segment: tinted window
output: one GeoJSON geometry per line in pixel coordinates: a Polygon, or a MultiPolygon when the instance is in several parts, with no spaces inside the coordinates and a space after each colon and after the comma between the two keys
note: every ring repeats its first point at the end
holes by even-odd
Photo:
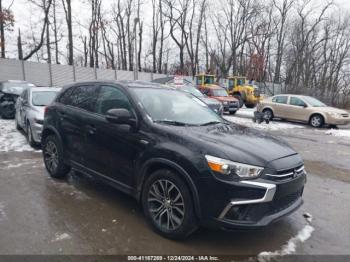
{"type": "Polygon", "coordinates": [[[83,86],[74,86],[70,88],[63,93],[59,99],[59,102],[63,104],[72,106],[76,107],[90,111],[93,111],[96,100],[97,94],[98,94],[96,86],[85,85],[83,86]]]}
{"type": "Polygon", "coordinates": [[[123,108],[129,110],[130,112],[132,107],[127,96],[119,89],[115,87],[111,86],[101,86],[100,90],[96,104],[96,108],[94,112],[105,115],[108,110],[113,109],[123,108]]]}
{"type": "Polygon", "coordinates": [[[300,106],[305,106],[306,104],[299,98],[295,97],[291,97],[290,99],[290,103],[291,105],[300,106]]]}
{"type": "Polygon", "coordinates": [[[272,101],[276,103],[286,104],[288,99],[288,97],[286,96],[277,96],[273,98],[272,101]]]}

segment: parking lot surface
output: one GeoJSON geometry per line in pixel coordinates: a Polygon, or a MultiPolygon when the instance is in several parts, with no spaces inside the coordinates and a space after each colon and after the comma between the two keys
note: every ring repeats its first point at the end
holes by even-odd
{"type": "Polygon", "coordinates": [[[260,129],[281,137],[301,153],[305,160],[308,179],[304,195],[304,205],[290,216],[266,228],[255,231],[240,231],[226,232],[201,228],[186,240],[181,242],[165,239],[153,232],[144,220],[141,209],[135,200],[102,183],[97,183],[90,178],[71,172],[69,178],[64,181],[55,180],[49,177],[44,167],[40,150],[29,147],[23,135],[15,130],[13,121],[0,119],[0,254],[170,254],[180,254],[251,255],[282,254],[350,254],[350,244],[350,160],[350,126],[335,130],[327,128],[316,130],[302,124],[277,121],[268,124],[254,124],[251,119],[252,110],[242,109],[234,116],[225,116],[230,121],[260,129]]]}

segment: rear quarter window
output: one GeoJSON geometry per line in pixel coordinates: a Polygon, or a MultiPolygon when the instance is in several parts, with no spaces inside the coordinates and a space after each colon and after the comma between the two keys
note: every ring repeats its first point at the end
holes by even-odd
{"type": "Polygon", "coordinates": [[[277,96],[273,98],[272,101],[272,102],[282,104],[287,104],[288,96],[277,96]]]}

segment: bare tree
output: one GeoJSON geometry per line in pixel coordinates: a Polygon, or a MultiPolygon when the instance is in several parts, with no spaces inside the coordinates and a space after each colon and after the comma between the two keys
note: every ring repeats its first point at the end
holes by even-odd
{"type": "Polygon", "coordinates": [[[34,48],[22,59],[27,60],[30,58],[40,50],[44,42],[44,37],[46,32],[46,28],[48,25],[48,17],[50,9],[52,2],[52,0],[41,0],[41,2],[37,2],[34,0],[28,0],[32,3],[41,8],[44,14],[43,25],[41,31],[39,42],[37,43],[36,44],[34,40],[34,48]]]}
{"type": "Polygon", "coordinates": [[[67,26],[68,34],[68,64],[71,65],[72,65],[74,61],[73,46],[74,46],[73,42],[73,38],[72,19],[71,0],[62,0],[63,7],[64,9],[66,22],[67,26]]]}
{"type": "Polygon", "coordinates": [[[12,11],[11,12],[10,8],[4,8],[3,5],[2,0],[0,0],[0,42],[1,54],[1,58],[5,58],[5,30],[12,30],[12,28],[14,24],[14,17],[12,11]]]}

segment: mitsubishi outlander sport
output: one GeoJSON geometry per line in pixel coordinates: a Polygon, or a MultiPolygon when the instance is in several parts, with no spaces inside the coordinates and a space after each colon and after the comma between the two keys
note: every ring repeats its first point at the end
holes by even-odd
{"type": "Polygon", "coordinates": [[[209,226],[223,229],[256,228],[268,225],[296,210],[303,202],[302,197],[306,176],[303,161],[299,154],[284,142],[265,133],[229,122],[210,110],[207,105],[193,95],[153,83],[128,81],[110,82],[109,81],[78,83],[63,88],[52,104],[46,108],[42,135],[43,155],[46,168],[53,178],[64,178],[71,169],[96,177],[132,196],[140,202],[147,220],[155,231],[166,237],[175,239],[184,238],[193,232],[200,226],[209,226]]]}

